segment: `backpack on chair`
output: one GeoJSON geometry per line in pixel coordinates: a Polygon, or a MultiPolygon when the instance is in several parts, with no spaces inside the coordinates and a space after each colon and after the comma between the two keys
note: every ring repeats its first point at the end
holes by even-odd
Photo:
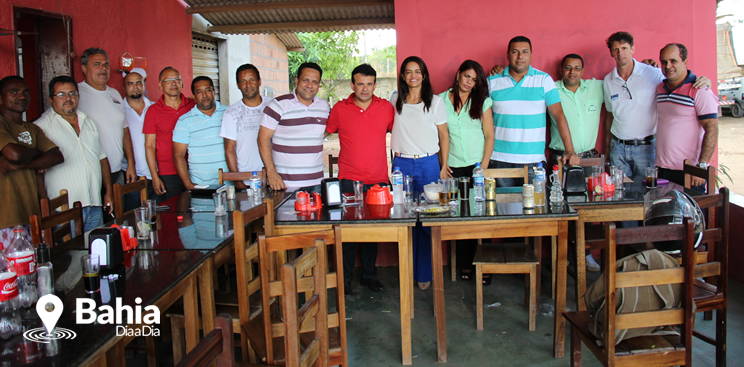
{"type": "MultiPolygon", "coordinates": [[[[673,284],[671,285],[634,287],[617,289],[616,296],[617,314],[641,312],[677,308],[681,306],[682,284],[673,284]]],[[[679,267],[678,263],[672,256],[654,249],[645,251],[619,259],[616,263],[617,272],[625,272],[664,269],[679,267]]],[[[589,325],[590,332],[600,340],[604,338],[605,314],[605,273],[603,272],[597,281],[588,288],[584,298],[593,322],[589,325]]],[[[619,344],[623,340],[642,335],[663,335],[676,334],[671,327],[651,327],[645,328],[615,330],[615,344],[619,344]]]]}

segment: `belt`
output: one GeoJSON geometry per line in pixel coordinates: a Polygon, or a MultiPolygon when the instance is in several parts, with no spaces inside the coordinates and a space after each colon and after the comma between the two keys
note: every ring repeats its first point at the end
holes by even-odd
{"type": "Polygon", "coordinates": [[[437,153],[431,154],[427,153],[421,154],[411,154],[399,153],[395,152],[394,154],[399,157],[406,158],[418,159],[434,155],[437,153]]]}
{"type": "Polygon", "coordinates": [[[648,136],[643,139],[622,140],[618,138],[613,135],[613,139],[618,142],[627,145],[648,145],[652,144],[652,140],[656,137],[653,135],[648,136]]]}
{"type": "MultiPolygon", "coordinates": [[[[599,155],[598,151],[596,149],[592,149],[584,152],[576,153],[575,154],[581,158],[585,158],[590,157],[594,155],[599,155]]],[[[554,154],[561,156],[565,155],[565,152],[563,151],[554,150],[554,154]]]]}

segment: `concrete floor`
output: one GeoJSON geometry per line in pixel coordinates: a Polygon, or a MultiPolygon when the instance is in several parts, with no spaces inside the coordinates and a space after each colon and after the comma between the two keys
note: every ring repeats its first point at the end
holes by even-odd
{"type": "MultiPolygon", "coordinates": [[[[532,332],[527,331],[527,309],[523,304],[523,277],[515,275],[495,275],[491,285],[484,288],[484,305],[500,302],[500,306],[486,307],[484,311],[484,331],[476,331],[475,288],[474,282],[450,281],[449,268],[445,266],[445,302],[447,321],[448,366],[569,366],[569,358],[555,359],[552,355],[553,325],[553,302],[550,298],[550,273],[543,271],[542,292],[537,318],[537,330],[532,332]]],[[[378,277],[387,288],[383,293],[374,293],[359,285],[357,276],[353,285],[354,296],[346,301],[349,359],[350,366],[401,366],[398,272],[396,267],[378,268],[378,277]]],[[[415,288],[415,317],[412,321],[413,365],[426,366],[437,364],[436,330],[433,309],[433,293],[431,288],[425,292],[415,288]]],[[[732,281],[729,301],[728,350],[728,366],[744,366],[744,287],[732,281]]],[[[695,338],[693,342],[693,362],[695,366],[715,366],[715,348],[695,338]]],[[[704,321],[699,313],[695,326],[712,334],[714,321],[704,321]]],[[[601,365],[588,349],[584,348],[584,366],[597,366],[601,365]]],[[[569,296],[575,292],[573,279],[569,277],[569,296]]],[[[568,308],[576,310],[575,302],[569,299],[568,308]]],[[[599,273],[590,273],[592,282],[599,273]]]]}

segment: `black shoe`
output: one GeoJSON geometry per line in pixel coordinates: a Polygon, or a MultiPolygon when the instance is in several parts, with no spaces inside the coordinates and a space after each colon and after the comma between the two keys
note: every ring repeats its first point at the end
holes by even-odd
{"type": "Polygon", "coordinates": [[[362,279],[361,281],[361,285],[366,286],[372,291],[375,292],[380,292],[384,290],[384,286],[375,278],[371,278],[373,279],[362,279]]]}
{"type": "Polygon", "coordinates": [[[346,298],[350,298],[354,295],[353,294],[352,288],[350,283],[345,283],[344,286],[344,295],[346,298]]]}

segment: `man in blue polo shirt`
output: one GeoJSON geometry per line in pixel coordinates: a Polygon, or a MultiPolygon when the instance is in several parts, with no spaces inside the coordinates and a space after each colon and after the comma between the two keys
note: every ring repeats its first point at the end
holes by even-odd
{"type": "MultiPolygon", "coordinates": [[[[539,162],[545,161],[545,138],[547,125],[546,114],[546,106],[555,121],[565,148],[564,163],[578,164],[580,160],[574,150],[569,129],[561,106],[560,99],[555,83],[548,74],[530,66],[532,51],[531,41],[527,37],[517,36],[510,40],[507,53],[509,66],[499,74],[489,77],[490,96],[493,101],[492,109],[494,114],[495,142],[489,168],[521,168],[526,165],[530,167],[539,162]]],[[[514,179],[497,179],[498,186],[514,186],[519,183],[514,179]]],[[[535,171],[529,169],[531,183],[535,171]]]]}
{"type": "Polygon", "coordinates": [[[179,118],[173,131],[173,153],[177,172],[187,190],[193,189],[196,184],[204,184],[209,185],[218,183],[218,170],[229,171],[225,159],[225,154],[223,138],[219,137],[223,115],[227,108],[214,100],[214,83],[209,77],[199,76],[192,81],[191,88],[197,104],[194,108],[179,118]],[[185,156],[188,151],[188,166],[185,156]]]}

